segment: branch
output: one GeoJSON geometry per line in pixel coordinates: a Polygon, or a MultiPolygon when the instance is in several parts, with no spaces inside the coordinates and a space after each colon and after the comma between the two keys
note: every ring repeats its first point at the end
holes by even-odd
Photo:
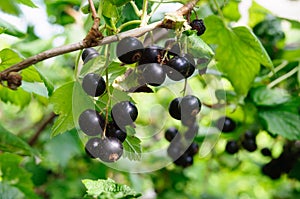
{"type": "MultiPolygon", "coordinates": [[[[28,58],[0,72],[0,81],[7,80],[9,73],[13,72],[17,72],[26,68],[32,65],[47,59],[60,55],[90,47],[99,46],[107,44],[121,40],[122,38],[130,36],[135,37],[139,37],[143,35],[148,32],[160,27],[165,27],[163,20],[147,25],[143,27],[137,28],[120,33],[116,35],[108,36],[103,38],[102,34],[99,32],[98,28],[100,23],[100,19],[97,15],[95,10],[95,8],[93,12],[94,3],[90,3],[91,8],[93,17],[94,19],[94,23],[91,29],[85,38],[80,42],[63,46],[54,48],[40,53],[34,56],[28,58]]],[[[193,8],[199,0],[192,0],[186,4],[182,7],[176,11],[176,14],[181,15],[185,15],[189,13],[193,8]]],[[[89,0],[89,2],[92,2],[92,0],[89,0]]]]}
{"type": "Polygon", "coordinates": [[[42,123],[40,125],[34,135],[29,139],[28,144],[31,146],[33,146],[36,142],[38,139],[38,138],[43,131],[47,126],[50,122],[51,123],[56,116],[54,113],[51,113],[49,117],[42,123]]]}

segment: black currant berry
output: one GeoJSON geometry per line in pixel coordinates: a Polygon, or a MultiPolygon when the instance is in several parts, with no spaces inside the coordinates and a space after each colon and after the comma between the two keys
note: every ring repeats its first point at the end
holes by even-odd
{"type": "Polygon", "coordinates": [[[86,63],[93,58],[99,56],[99,53],[93,48],[87,48],[85,49],[84,49],[81,56],[82,60],[84,63],[84,64],[86,63]]]}
{"type": "Polygon", "coordinates": [[[196,30],[197,31],[197,35],[199,36],[203,34],[205,32],[206,28],[202,19],[197,19],[193,20],[190,24],[190,25],[192,28],[192,30],[196,30]]]}
{"type": "Polygon", "coordinates": [[[189,147],[185,153],[186,153],[191,156],[193,156],[197,154],[199,150],[199,146],[196,142],[192,142],[192,143],[189,147]]]}
{"type": "Polygon", "coordinates": [[[237,141],[235,140],[231,140],[226,143],[225,151],[230,154],[234,154],[238,152],[239,150],[239,146],[237,141]]]}
{"type": "Polygon", "coordinates": [[[191,70],[195,70],[190,63],[185,57],[175,56],[168,62],[169,69],[167,72],[168,77],[173,80],[176,81],[177,81],[181,80],[190,76],[190,72],[191,70]]]}
{"type": "Polygon", "coordinates": [[[163,56],[163,49],[161,47],[154,45],[153,46],[149,46],[144,49],[143,54],[139,62],[139,66],[140,65],[151,63],[160,63],[161,60],[163,56]]]}
{"type": "Polygon", "coordinates": [[[251,132],[253,131],[247,130],[244,134],[244,139],[254,139],[254,141],[256,136],[255,133],[251,132]]]}
{"type": "Polygon", "coordinates": [[[180,102],[179,107],[180,105],[181,114],[181,118],[186,117],[190,117],[195,116],[200,112],[201,108],[201,103],[199,99],[195,96],[191,95],[185,95],[180,102]]]}
{"type": "Polygon", "coordinates": [[[107,162],[114,162],[116,161],[122,156],[123,152],[123,146],[121,142],[116,138],[109,137],[111,138],[105,137],[107,138],[101,139],[100,145],[100,149],[99,156],[98,156],[102,161],[107,162]]]}
{"type": "Polygon", "coordinates": [[[225,132],[225,133],[234,131],[236,127],[236,125],[235,121],[228,117],[220,117],[217,121],[216,123],[217,127],[221,132],[225,132]]]}
{"type": "Polygon", "coordinates": [[[158,86],[162,84],[165,80],[166,76],[166,74],[164,70],[160,64],[156,63],[150,63],[148,64],[144,64],[139,66],[139,70],[141,70],[142,75],[144,82],[150,85],[154,86],[158,86]]]}
{"type": "Polygon", "coordinates": [[[106,84],[104,78],[99,75],[94,73],[90,73],[86,75],[85,75],[82,81],[82,87],[85,92],[89,95],[95,97],[97,97],[101,95],[105,92],[106,88],[106,84]]]}
{"type": "Polygon", "coordinates": [[[131,64],[136,62],[139,61],[142,56],[143,52],[143,45],[137,38],[133,37],[125,37],[118,42],[116,50],[116,54],[120,61],[126,64],[131,64]]]}
{"type": "Polygon", "coordinates": [[[265,147],[266,148],[261,149],[261,154],[264,156],[272,157],[272,153],[270,149],[265,147]]]}
{"type": "Polygon", "coordinates": [[[194,58],[191,54],[183,54],[182,57],[186,58],[188,60],[189,64],[190,64],[189,69],[185,76],[185,78],[187,78],[191,76],[194,72],[195,70],[195,66],[196,64],[194,58]]]}
{"type": "Polygon", "coordinates": [[[169,107],[169,114],[175,119],[180,120],[181,118],[181,114],[180,101],[183,99],[180,97],[173,99],[170,104],[169,107]]]}
{"type": "Polygon", "coordinates": [[[178,158],[178,159],[174,161],[174,165],[175,164],[179,166],[182,166],[184,168],[191,166],[193,163],[193,156],[189,155],[185,153],[183,155],[178,158]]]}
{"type": "Polygon", "coordinates": [[[113,120],[116,124],[121,130],[126,131],[125,126],[128,125],[132,124],[136,119],[138,115],[138,111],[135,105],[129,101],[123,101],[116,104],[112,107],[111,114],[113,120]]]}
{"type": "Polygon", "coordinates": [[[93,136],[100,135],[103,131],[103,127],[105,122],[103,118],[99,115],[99,113],[94,110],[90,109],[88,109],[86,110],[80,114],[78,123],[79,123],[80,128],[86,135],[93,136]]]}
{"type": "Polygon", "coordinates": [[[90,138],[85,145],[85,150],[88,155],[93,158],[97,158],[100,157],[101,146],[99,146],[103,143],[102,142],[101,138],[95,137],[94,138],[90,138]]]}
{"type": "Polygon", "coordinates": [[[176,135],[180,135],[178,131],[179,130],[174,127],[171,127],[167,129],[165,133],[165,139],[169,141],[170,142],[173,140],[176,135]]]}
{"type": "Polygon", "coordinates": [[[244,139],[242,142],[242,144],[243,148],[250,152],[254,152],[257,148],[257,145],[255,139],[244,139]]]}
{"type": "Polygon", "coordinates": [[[106,129],[106,136],[109,137],[117,138],[118,139],[122,142],[124,142],[127,136],[127,133],[118,128],[118,126],[112,121],[108,123],[106,129]]]}
{"type": "Polygon", "coordinates": [[[168,56],[169,55],[175,56],[180,55],[180,48],[179,44],[174,40],[176,39],[169,39],[167,40],[166,40],[165,44],[165,48],[168,52],[168,56]]]}
{"type": "Polygon", "coordinates": [[[283,173],[282,170],[281,166],[277,159],[272,159],[269,163],[265,164],[262,168],[262,173],[268,176],[272,179],[275,180],[275,179],[279,179],[282,173],[283,173]]]}

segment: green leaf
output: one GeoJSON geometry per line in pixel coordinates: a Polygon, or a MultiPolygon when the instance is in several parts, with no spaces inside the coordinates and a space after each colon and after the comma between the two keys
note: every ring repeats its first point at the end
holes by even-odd
{"type": "Polygon", "coordinates": [[[82,89],[81,85],[77,82],[69,82],[56,89],[50,99],[50,103],[54,105],[53,109],[55,113],[59,115],[54,124],[52,128],[52,137],[70,130],[74,128],[77,121],[80,113],[87,108],[90,108],[94,106],[92,101],[82,89]]]}
{"type": "Polygon", "coordinates": [[[208,60],[203,64],[199,65],[198,63],[197,68],[200,69],[207,66],[212,59],[214,55],[214,53],[212,49],[198,36],[195,33],[187,37],[187,43],[188,53],[192,54],[194,57],[208,60]]]}
{"type": "Polygon", "coordinates": [[[258,87],[251,90],[250,95],[254,103],[258,106],[274,106],[285,103],[285,102],[289,101],[291,97],[287,91],[283,89],[279,88],[270,89],[264,86],[260,86],[262,87],[258,87]]]}
{"type": "Polygon", "coordinates": [[[119,7],[131,1],[132,0],[111,0],[111,3],[116,6],[119,7]]]}
{"type": "Polygon", "coordinates": [[[229,1],[223,9],[222,8],[223,14],[224,16],[232,21],[238,21],[240,19],[241,15],[239,11],[239,8],[238,7],[240,2],[238,1],[229,1]]]}
{"type": "Polygon", "coordinates": [[[54,90],[54,86],[52,82],[39,70],[36,68],[36,70],[38,73],[40,77],[44,83],[44,84],[46,87],[48,92],[48,96],[51,96],[54,90]]]}
{"type": "Polygon", "coordinates": [[[25,195],[25,198],[36,199],[38,198],[34,192],[33,189],[33,184],[31,180],[31,174],[19,165],[21,165],[22,158],[16,154],[4,153],[0,155],[0,166],[1,182],[4,182],[9,185],[16,188],[20,191],[25,195]]]}
{"type": "Polygon", "coordinates": [[[271,13],[271,12],[259,4],[254,1],[253,1],[251,6],[249,10],[249,23],[250,27],[253,27],[258,23],[264,20],[267,14],[271,13]]]}
{"type": "Polygon", "coordinates": [[[270,108],[260,108],[259,111],[259,116],[262,120],[262,122],[266,129],[271,133],[275,135],[280,135],[286,138],[291,140],[295,140],[300,139],[300,117],[298,111],[298,110],[300,106],[300,99],[296,98],[284,104],[280,105],[270,108]]]}
{"type": "Polygon", "coordinates": [[[37,6],[31,1],[33,0],[16,0],[18,3],[28,6],[28,7],[37,8],[37,6]]]}
{"type": "Polygon", "coordinates": [[[53,105],[53,109],[54,113],[58,114],[59,116],[52,127],[52,133],[51,135],[52,137],[65,132],[74,128],[75,127],[73,119],[72,108],[72,100],[73,90],[75,82],[69,82],[56,89],[50,99],[50,103],[54,104],[53,105]]]}
{"type": "Polygon", "coordinates": [[[22,108],[23,108],[30,103],[31,99],[31,94],[25,91],[21,88],[20,87],[16,90],[12,90],[8,88],[4,87],[0,85],[0,98],[3,102],[7,103],[9,102],[13,104],[21,107],[22,108]]]}
{"type": "Polygon", "coordinates": [[[128,186],[126,185],[118,184],[113,180],[109,178],[105,180],[100,179],[96,181],[87,179],[82,180],[82,183],[86,186],[88,195],[95,197],[93,198],[110,199],[116,199],[137,198],[141,196],[141,194],[136,192],[128,186]]]}
{"type": "Polygon", "coordinates": [[[32,149],[27,143],[17,136],[13,134],[8,131],[0,124],[0,151],[5,152],[11,152],[22,155],[37,155],[37,152],[32,149]]]}
{"type": "Polygon", "coordinates": [[[127,159],[137,161],[141,159],[141,151],[142,153],[141,144],[140,146],[141,141],[140,139],[132,135],[131,136],[127,136],[126,140],[123,143],[124,152],[123,155],[124,158],[129,158],[127,159]]]}
{"type": "Polygon", "coordinates": [[[1,26],[0,24],[0,34],[4,33],[6,29],[7,28],[1,27],[1,26]]]}
{"type": "Polygon", "coordinates": [[[85,64],[83,66],[80,72],[80,76],[82,76],[82,77],[89,73],[93,73],[102,74],[104,72],[105,68],[106,57],[101,55],[98,56],[89,61],[85,64]]]}
{"type": "Polygon", "coordinates": [[[210,44],[215,44],[217,45],[215,58],[218,62],[219,70],[223,72],[226,77],[230,80],[237,93],[242,95],[246,95],[252,84],[255,77],[260,70],[260,64],[261,64],[272,69],[273,65],[268,55],[260,42],[257,38],[248,28],[244,27],[236,27],[231,29],[225,26],[224,22],[220,18],[216,16],[210,16],[205,18],[205,22],[207,29],[203,36],[204,41],[210,44]]]}
{"type": "Polygon", "coordinates": [[[25,33],[17,29],[16,26],[13,25],[7,22],[0,18],[0,26],[2,30],[1,32],[12,36],[18,37],[20,38],[25,36],[25,33]]]}
{"type": "Polygon", "coordinates": [[[20,10],[18,6],[14,1],[15,0],[11,0],[9,1],[0,1],[0,10],[6,13],[14,15],[18,15],[20,14],[20,10]]]}

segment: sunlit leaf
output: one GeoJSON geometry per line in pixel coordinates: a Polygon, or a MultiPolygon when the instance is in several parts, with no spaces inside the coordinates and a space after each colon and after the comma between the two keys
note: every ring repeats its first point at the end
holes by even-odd
{"type": "Polygon", "coordinates": [[[244,27],[238,27],[232,28],[226,27],[223,21],[219,17],[215,16],[210,16],[205,18],[205,22],[207,29],[203,36],[204,41],[208,43],[217,45],[215,58],[218,62],[218,67],[231,82],[234,87],[236,92],[242,95],[246,95],[252,84],[254,79],[260,70],[260,66],[261,64],[272,69],[273,65],[268,55],[260,42],[252,32],[248,28],[244,27]]]}
{"type": "Polygon", "coordinates": [[[137,198],[141,196],[141,194],[135,191],[129,187],[129,186],[116,183],[115,181],[109,178],[106,180],[99,179],[98,181],[86,179],[82,180],[83,183],[87,189],[88,196],[89,195],[95,197],[93,198],[110,199],[120,199],[133,198],[137,198]]]}
{"type": "Polygon", "coordinates": [[[126,140],[123,143],[124,151],[123,156],[124,158],[128,158],[129,160],[133,160],[135,161],[140,160],[141,156],[142,149],[141,148],[141,140],[138,138],[132,135],[131,136],[127,136],[126,140]]]}

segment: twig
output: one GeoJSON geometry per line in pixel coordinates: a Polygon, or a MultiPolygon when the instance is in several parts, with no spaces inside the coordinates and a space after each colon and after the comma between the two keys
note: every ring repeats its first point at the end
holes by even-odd
{"type": "Polygon", "coordinates": [[[267,88],[271,88],[275,86],[277,84],[288,78],[298,72],[299,68],[298,70],[298,67],[295,67],[295,68],[284,75],[283,75],[280,77],[276,79],[270,83],[268,84],[267,88]]]}
{"type": "Polygon", "coordinates": [[[90,7],[90,9],[92,13],[92,18],[95,19],[98,17],[97,14],[94,4],[92,0],[88,0],[90,7]]]}
{"type": "MultiPolygon", "coordinates": [[[[17,72],[26,68],[32,65],[47,59],[60,55],[90,47],[98,46],[108,44],[119,40],[125,37],[131,36],[134,37],[139,37],[143,35],[148,32],[160,27],[166,27],[163,25],[164,21],[163,20],[138,28],[130,30],[120,33],[116,35],[105,37],[103,38],[102,34],[98,30],[100,23],[100,17],[94,18],[94,23],[91,29],[85,38],[80,42],[50,49],[28,58],[20,62],[15,64],[8,68],[0,72],[0,81],[7,80],[8,74],[11,72],[17,72]]],[[[179,15],[184,15],[190,12],[191,10],[196,4],[199,0],[192,0],[175,12],[179,15]]],[[[91,6],[94,4],[90,4],[91,6]]]]}
{"type": "Polygon", "coordinates": [[[39,137],[41,133],[42,133],[49,123],[51,123],[56,116],[54,113],[51,113],[49,117],[46,119],[45,120],[43,123],[41,123],[34,135],[29,139],[28,143],[31,147],[32,146],[35,144],[39,137]]]}

